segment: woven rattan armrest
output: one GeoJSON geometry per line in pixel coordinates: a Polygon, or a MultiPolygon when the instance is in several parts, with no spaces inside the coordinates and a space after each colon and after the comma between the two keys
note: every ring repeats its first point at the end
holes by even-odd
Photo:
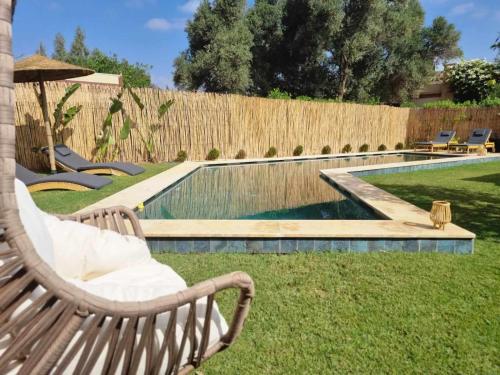
{"type": "MultiPolygon", "coordinates": [[[[230,346],[240,334],[255,293],[253,280],[245,272],[235,272],[206,280],[173,294],[146,301],[128,302],[113,301],[89,294],[62,280],[54,274],[42,263],[33,268],[31,274],[20,273],[30,280],[42,280],[46,288],[47,303],[42,311],[52,311],[63,319],[60,323],[64,328],[61,332],[58,328],[48,329],[45,333],[47,340],[51,339],[51,345],[42,352],[27,338],[24,349],[31,352],[32,358],[40,358],[40,361],[26,360],[22,369],[32,372],[44,371],[57,366],[58,371],[64,371],[77,351],[86,345],[86,341],[76,341],[69,352],[63,353],[72,338],[80,329],[82,337],[93,337],[99,334],[99,342],[90,350],[84,351],[80,360],[83,369],[91,371],[97,357],[102,350],[98,343],[113,345],[109,352],[124,350],[123,346],[135,337],[138,331],[138,320],[143,318],[142,339],[131,349],[122,353],[129,374],[137,371],[142,353],[147,353],[146,373],[155,373],[166,359],[168,354],[167,373],[184,374],[199,366],[203,362],[218,352],[230,346]],[[238,289],[239,293],[233,315],[227,332],[215,343],[209,346],[210,324],[215,294],[226,289],[238,289]],[[168,327],[164,333],[165,338],[157,354],[153,355],[153,341],[155,325],[158,315],[170,312],[168,327]],[[176,349],[175,334],[176,324],[171,324],[179,309],[184,306],[189,309],[180,347],[176,349]],[[200,340],[195,339],[197,320],[196,312],[198,300],[207,298],[206,312],[200,340]],[[115,337],[116,327],[127,326],[122,337],[115,337]],[[189,353],[186,363],[180,362],[184,352],[183,346],[189,353]],[[111,319],[110,323],[115,329],[105,328],[104,321],[111,319]],[[61,312],[56,312],[55,305],[65,309],[61,312]]],[[[122,234],[134,234],[141,238],[144,238],[139,222],[133,211],[124,207],[112,207],[76,215],[59,215],[61,219],[83,222],[100,228],[114,230],[122,234]]],[[[26,314],[26,319],[22,318],[3,326],[0,333],[21,332],[29,336],[30,328],[28,317],[36,313],[38,306],[34,303],[26,314]]],[[[0,373],[14,357],[14,352],[0,356],[0,373]]],[[[109,354],[105,360],[105,368],[115,368],[118,364],[117,357],[109,354]]],[[[36,323],[32,328],[38,332],[40,323],[36,323]]],[[[19,291],[22,297],[29,291],[19,291]]],[[[5,303],[15,303],[15,299],[10,300],[5,303]]],[[[42,295],[39,301],[46,301],[42,295]]],[[[33,335],[33,340],[39,338],[33,335]]]]}
{"type": "Polygon", "coordinates": [[[84,214],[68,215],[58,215],[59,218],[66,220],[71,220],[95,226],[101,229],[106,229],[113,230],[123,235],[134,235],[142,239],[145,239],[145,237],[137,217],[132,210],[123,206],[117,206],[95,210],[84,214]]]}

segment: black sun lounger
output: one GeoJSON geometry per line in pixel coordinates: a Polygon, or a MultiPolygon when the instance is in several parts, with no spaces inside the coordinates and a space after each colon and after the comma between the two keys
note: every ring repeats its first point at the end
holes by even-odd
{"type": "MultiPolygon", "coordinates": [[[[61,144],[55,146],[55,159],[57,164],[66,171],[73,172],[84,172],[88,174],[98,174],[124,176],[129,175],[133,176],[144,172],[144,168],[130,163],[115,162],[103,163],[93,163],[87,160],[75,152],[65,145],[61,144]]],[[[43,149],[44,153],[47,154],[47,149],[43,149]]]]}
{"type": "Polygon", "coordinates": [[[30,192],[49,190],[63,190],[84,191],[94,189],[99,189],[111,183],[113,181],[104,177],[74,172],[54,174],[55,175],[39,175],[16,163],[16,177],[25,184],[30,192]]]}
{"type": "Polygon", "coordinates": [[[451,141],[456,134],[456,131],[452,130],[441,130],[432,141],[424,142],[415,142],[415,150],[418,148],[428,148],[432,152],[436,149],[443,148],[447,149],[451,141]]]}

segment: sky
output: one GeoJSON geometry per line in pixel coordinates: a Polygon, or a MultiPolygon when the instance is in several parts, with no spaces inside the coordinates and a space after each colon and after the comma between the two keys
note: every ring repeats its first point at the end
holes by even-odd
{"type": "MultiPolygon", "coordinates": [[[[81,26],[86,34],[86,43],[89,48],[98,48],[107,53],[113,53],[132,62],[139,62],[152,65],[151,74],[153,82],[160,87],[173,87],[172,74],[174,60],[188,45],[184,29],[187,21],[192,17],[200,0],[19,0],[13,26],[14,54],[16,59],[28,56],[34,53],[41,41],[51,55],[54,37],[57,32],[63,33],[68,49],[77,26],[81,26]]],[[[444,16],[462,32],[460,44],[466,59],[478,58],[492,60],[495,53],[489,48],[500,32],[500,0],[420,0],[426,14],[426,24],[430,24],[435,17],[444,16]]]]}

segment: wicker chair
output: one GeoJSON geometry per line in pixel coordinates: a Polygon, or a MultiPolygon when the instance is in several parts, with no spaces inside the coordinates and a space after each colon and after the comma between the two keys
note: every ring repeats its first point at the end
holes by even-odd
{"type": "MultiPolygon", "coordinates": [[[[81,374],[90,374],[96,360],[107,347],[104,373],[114,373],[120,365],[123,373],[137,373],[139,362],[145,358],[145,373],[157,374],[167,360],[166,373],[187,373],[215,354],[231,345],[241,331],[254,293],[253,281],[246,273],[236,272],[202,282],[175,294],[144,302],[120,302],[103,299],[86,292],[60,278],[37,254],[21,223],[16,203],[14,186],[15,166],[15,148],[13,59],[11,51],[11,0],[0,0],[0,237],[0,342],[8,342],[7,348],[0,357],[0,374],[16,368],[20,374],[31,374],[62,373],[79,351],[78,369],[81,374]],[[205,322],[209,322],[215,293],[228,288],[239,288],[239,296],[228,332],[215,344],[208,346],[210,324],[204,324],[200,340],[195,339],[196,301],[206,297],[207,304],[205,322]],[[168,324],[161,345],[154,347],[152,336],[158,314],[169,312],[168,324]],[[176,313],[181,306],[189,306],[189,312],[180,344],[176,343],[176,313]],[[41,291],[35,300],[13,318],[13,313],[27,303],[35,289],[41,291]],[[188,353],[186,363],[181,363],[182,353],[188,353]],[[136,336],[140,326],[141,331],[140,340],[136,336]]],[[[133,212],[122,207],[117,207],[66,218],[117,231],[122,234],[132,233],[139,237],[144,238],[141,228],[133,212]]]]}

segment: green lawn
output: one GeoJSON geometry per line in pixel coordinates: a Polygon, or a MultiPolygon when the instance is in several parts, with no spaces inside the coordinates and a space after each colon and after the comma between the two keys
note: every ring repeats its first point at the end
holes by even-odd
{"type": "MultiPolygon", "coordinates": [[[[429,209],[433,199],[451,200],[455,223],[477,233],[475,255],[419,254],[405,253],[258,255],[224,254],[156,254],[157,259],[170,265],[191,283],[235,270],[245,270],[255,279],[257,293],[245,329],[237,342],[232,348],[210,360],[201,370],[206,374],[328,374],[332,373],[449,374],[499,374],[500,368],[500,162],[440,170],[367,177],[369,181],[425,209],[429,209]]],[[[217,300],[226,316],[230,317],[233,294],[224,294],[217,300]]]]}
{"type": "Polygon", "coordinates": [[[145,172],[136,176],[125,176],[121,177],[115,176],[104,176],[112,179],[113,183],[102,188],[103,189],[82,192],[64,191],[57,191],[35,192],[32,195],[38,207],[47,212],[64,214],[68,213],[72,213],[115,193],[141,181],[154,175],[164,171],[176,165],[178,163],[160,163],[158,164],[143,164],[146,170],[145,172]]]}
{"type": "MultiPolygon", "coordinates": [[[[206,374],[345,374],[389,373],[395,374],[500,374],[500,163],[496,162],[439,170],[366,177],[366,180],[427,210],[435,198],[451,200],[455,223],[473,231],[478,235],[475,254],[469,256],[421,253],[317,254],[271,255],[213,254],[163,254],[154,256],[177,270],[190,284],[235,270],[247,271],[255,280],[257,293],[244,331],[234,346],[210,360],[201,370],[206,374]]],[[[35,193],[34,197],[40,207],[50,212],[72,212],[147,177],[169,168],[172,164],[148,165],[146,174],[135,177],[113,177],[115,183],[101,190],[83,193],[63,192],[35,193]]],[[[218,301],[225,316],[230,318],[234,300],[234,294],[223,292],[218,301]]]]}

